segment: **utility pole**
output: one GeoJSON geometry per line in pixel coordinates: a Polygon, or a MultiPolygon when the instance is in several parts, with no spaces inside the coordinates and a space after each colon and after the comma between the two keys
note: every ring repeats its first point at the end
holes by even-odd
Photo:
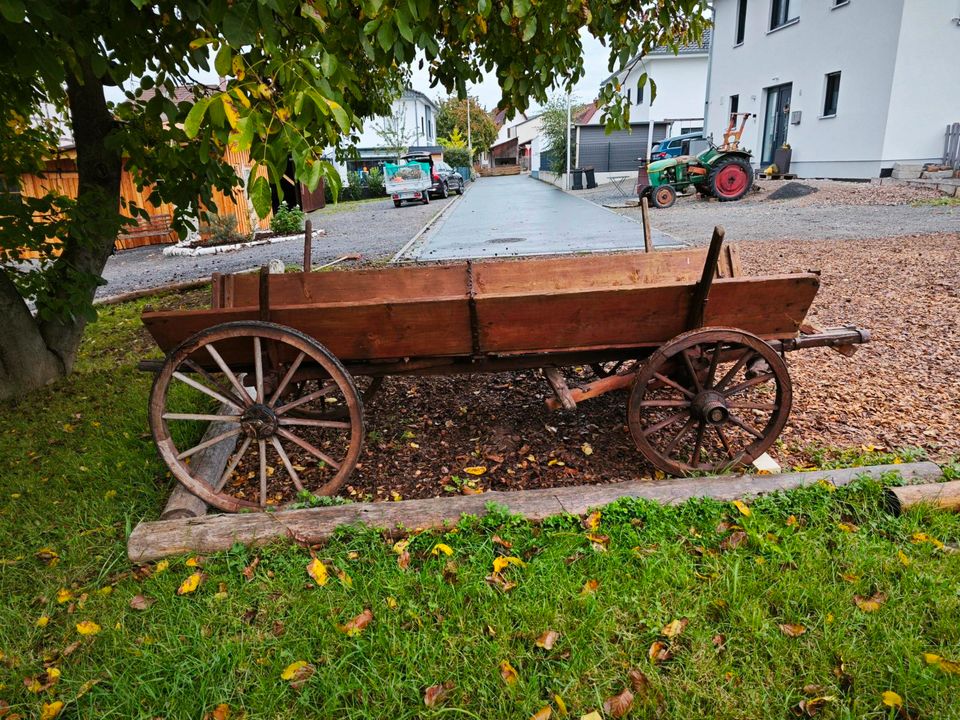
{"type": "Polygon", "coordinates": [[[468,93],[466,98],[467,104],[467,123],[468,145],[470,156],[471,168],[473,163],[473,150],[472,146],[471,123],[470,117],[471,113],[470,97],[468,93]]]}
{"type": "Polygon", "coordinates": [[[566,140],[566,172],[564,185],[566,190],[570,190],[571,184],[571,95],[568,87],[567,99],[566,140]]]}

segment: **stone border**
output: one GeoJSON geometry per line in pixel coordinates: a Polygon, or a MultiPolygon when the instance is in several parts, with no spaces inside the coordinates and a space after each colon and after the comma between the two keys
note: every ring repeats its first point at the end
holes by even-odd
{"type": "MultiPolygon", "coordinates": [[[[304,239],[302,230],[300,233],[240,243],[192,248],[186,246],[195,241],[188,239],[164,248],[163,255],[170,257],[182,256],[193,257],[217,254],[252,247],[289,241],[295,239],[304,239]]],[[[315,236],[323,236],[326,232],[322,229],[318,229],[313,231],[315,236]]]]}
{"type": "Polygon", "coordinates": [[[624,497],[643,498],[667,504],[678,504],[695,497],[710,497],[723,502],[811,485],[823,480],[838,485],[845,485],[864,475],[877,479],[887,472],[899,472],[905,481],[935,482],[942,479],[941,468],[931,461],[824,471],[770,475],[745,475],[639,481],[506,492],[493,491],[471,496],[445,497],[394,502],[360,503],[338,506],[272,512],[210,515],[139,523],[128,539],[128,557],[133,562],[151,561],[170,555],[225,551],[238,542],[256,547],[287,537],[306,544],[322,543],[343,525],[361,524],[393,533],[452,526],[465,514],[481,516],[486,514],[488,503],[495,503],[534,522],[560,514],[580,515],[624,497]]]}

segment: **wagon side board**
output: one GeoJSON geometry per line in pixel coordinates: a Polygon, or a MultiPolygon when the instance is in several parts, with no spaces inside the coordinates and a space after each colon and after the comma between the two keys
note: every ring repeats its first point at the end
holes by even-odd
{"type": "MultiPolygon", "coordinates": [[[[599,291],[565,292],[526,296],[478,296],[476,302],[481,347],[485,353],[508,354],[583,350],[631,346],[644,347],[658,346],[688,329],[687,321],[694,283],[599,291]]],[[[783,339],[796,336],[819,287],[819,278],[813,274],[787,275],[716,280],[713,284],[705,312],[704,325],[735,327],[755,334],[765,339],[783,339]]]]}

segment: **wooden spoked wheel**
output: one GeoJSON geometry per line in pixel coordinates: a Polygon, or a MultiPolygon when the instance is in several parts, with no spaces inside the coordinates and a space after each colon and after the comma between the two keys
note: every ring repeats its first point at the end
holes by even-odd
{"type": "Polygon", "coordinates": [[[343,485],[357,463],[364,435],[362,401],[349,373],[329,351],[307,335],[283,326],[265,322],[229,322],[198,333],[170,353],[155,380],[151,394],[149,418],[157,449],[174,476],[191,492],[212,505],[226,511],[283,506],[297,499],[301,494],[332,495],[343,485]],[[202,471],[190,466],[198,451],[232,441],[233,449],[222,473],[215,477],[200,477],[202,471]],[[215,424],[206,439],[200,439],[211,422],[215,424]],[[289,388],[305,388],[299,393],[289,388]]]}
{"type": "Polygon", "coordinates": [[[629,399],[628,424],[638,449],[655,467],[669,474],[713,473],[751,462],[771,446],[785,426],[792,403],[791,381],[784,361],[770,345],[754,335],[731,328],[707,328],[680,335],[653,353],[641,369],[629,399]]]}

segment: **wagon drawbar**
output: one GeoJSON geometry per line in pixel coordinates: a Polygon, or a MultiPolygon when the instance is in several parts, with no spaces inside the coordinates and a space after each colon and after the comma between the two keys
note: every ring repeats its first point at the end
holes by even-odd
{"type": "Polygon", "coordinates": [[[787,351],[828,346],[850,355],[869,333],[852,326],[819,330],[805,320],[819,286],[818,273],[745,277],[734,246],[723,246],[724,232],[717,228],[707,249],[484,261],[346,271],[215,275],[210,310],[145,312],[142,320],[166,356],[162,363],[146,362],[140,366],[157,372],[150,398],[150,425],[159,453],[175,477],[192,493],[221,510],[259,509],[289,503],[305,493],[335,495],[357,465],[364,439],[363,406],[384,376],[491,372],[541,368],[554,393],[547,406],[572,410],[578,403],[613,390],[628,389],[627,423],[638,450],[652,465],[670,474],[712,473],[749,463],[771,446],[788,421],[793,391],[784,356],[787,351]],[[220,477],[210,477],[190,463],[199,451],[221,443],[231,444],[230,458],[220,477]],[[572,388],[562,368],[589,367],[594,377],[572,388]],[[205,425],[214,422],[223,431],[199,440],[205,425]]]}

